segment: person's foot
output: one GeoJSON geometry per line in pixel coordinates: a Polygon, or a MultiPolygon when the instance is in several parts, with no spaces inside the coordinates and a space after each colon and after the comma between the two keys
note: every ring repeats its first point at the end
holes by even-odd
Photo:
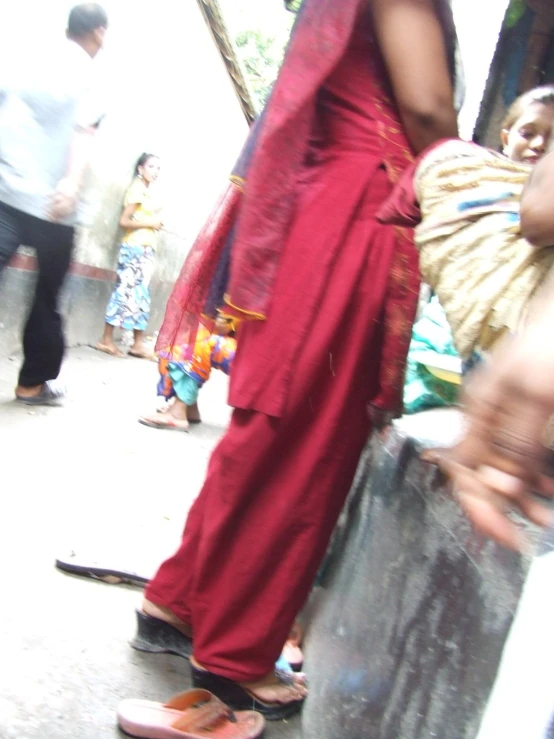
{"type": "Polygon", "coordinates": [[[113,356],[120,358],[124,358],[125,354],[112,342],[99,341],[95,348],[97,350],[113,356]]]}
{"type": "Polygon", "coordinates": [[[156,355],[153,352],[142,345],[137,344],[133,344],[129,350],[128,354],[132,357],[143,359],[156,361],[157,359],[156,355]]]}
{"type": "Polygon", "coordinates": [[[50,380],[36,386],[26,386],[18,385],[15,389],[16,400],[28,405],[55,405],[66,396],[66,390],[64,386],[55,380],[50,380]]]}
{"type": "Polygon", "coordinates": [[[171,408],[174,401],[174,397],[169,400],[162,396],[159,396],[156,408],[156,413],[164,413],[168,412],[171,408]]]}
{"type": "MultiPolygon", "coordinates": [[[[305,675],[301,673],[286,673],[285,680],[282,673],[273,671],[260,680],[235,683],[263,704],[285,705],[304,700],[308,693],[305,675]]],[[[197,670],[207,672],[208,680],[210,673],[191,655],[190,660],[192,667],[197,670]]]]}
{"type": "Polygon", "coordinates": [[[156,604],[144,598],[141,609],[144,614],[163,621],[169,624],[189,638],[192,638],[192,630],[190,626],[176,616],[170,609],[156,604]]]}
{"type": "Polygon", "coordinates": [[[155,413],[155,414],[148,416],[141,416],[138,420],[140,424],[147,426],[151,428],[188,432],[189,428],[189,422],[185,419],[176,418],[171,411],[171,408],[170,410],[155,413]]]}
{"type": "Polygon", "coordinates": [[[39,396],[42,392],[45,384],[41,384],[36,386],[31,387],[27,387],[19,385],[15,388],[15,392],[16,396],[20,399],[35,398],[39,396]]]}
{"type": "Polygon", "coordinates": [[[187,407],[186,413],[187,419],[190,422],[188,423],[197,424],[201,423],[201,418],[197,402],[195,404],[187,407]]]}
{"type": "Polygon", "coordinates": [[[290,684],[283,682],[275,672],[273,672],[261,680],[250,682],[243,682],[239,683],[242,687],[263,703],[273,703],[286,704],[306,698],[308,693],[305,675],[302,673],[290,673],[290,684]]]}

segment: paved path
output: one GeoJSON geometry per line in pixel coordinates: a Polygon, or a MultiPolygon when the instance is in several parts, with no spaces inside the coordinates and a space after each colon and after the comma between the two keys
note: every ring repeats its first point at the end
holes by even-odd
{"type": "MultiPolygon", "coordinates": [[[[100,553],[149,572],[176,547],[187,512],[201,484],[209,454],[230,417],[225,402],[227,379],[218,372],[200,394],[200,404],[204,423],[189,434],[163,432],[138,425],[137,416],[154,408],[157,371],[155,363],[132,359],[118,360],[88,349],[71,350],[64,370],[71,396],[63,408],[29,409],[11,401],[18,363],[0,358],[0,425],[1,483],[0,550],[3,565],[0,669],[0,738],[5,739],[110,739],[121,736],[115,726],[115,707],[124,696],[161,700],[189,686],[188,663],[175,657],[138,654],[127,645],[134,632],[134,608],[140,603],[141,591],[129,586],[115,586],[62,574],[53,567],[55,558],[71,551],[100,553]]],[[[267,739],[300,739],[300,721],[269,724],[267,739]]]]}

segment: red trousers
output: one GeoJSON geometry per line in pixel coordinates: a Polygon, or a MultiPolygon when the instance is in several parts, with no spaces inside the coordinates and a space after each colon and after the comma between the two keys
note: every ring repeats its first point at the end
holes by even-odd
{"type": "Polygon", "coordinates": [[[375,201],[382,202],[390,188],[382,169],[369,176],[358,156],[354,171],[363,173],[348,191],[357,191],[347,227],[336,234],[339,245],[329,243],[330,208],[341,206],[327,187],[306,202],[292,229],[281,263],[269,319],[262,323],[244,325],[234,370],[243,394],[253,367],[260,365],[256,348],[274,346],[275,351],[297,332],[298,296],[324,262],[326,274],[306,332],[290,360],[291,366],[283,369],[287,378],[286,400],[279,418],[246,408],[234,411],[229,429],[212,455],[205,483],[189,514],[180,548],[161,568],[145,593],[148,599],[167,608],[193,627],[195,657],[206,669],[236,681],[257,680],[271,671],[294,620],[307,598],[355,473],[359,458],[370,431],[369,402],[378,394],[384,306],[390,265],[395,246],[395,230],[374,222],[375,201]]]}

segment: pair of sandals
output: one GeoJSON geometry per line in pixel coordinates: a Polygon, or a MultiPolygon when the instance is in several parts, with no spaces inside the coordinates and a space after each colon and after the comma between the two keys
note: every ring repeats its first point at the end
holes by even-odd
{"type": "MultiPolygon", "coordinates": [[[[303,698],[286,703],[265,703],[237,683],[191,664],[192,677],[194,686],[212,692],[236,710],[242,710],[248,708],[254,709],[270,721],[287,719],[300,711],[304,700],[303,698]]],[[[192,652],[192,639],[168,623],[137,610],[137,633],[130,645],[139,651],[154,653],[167,653],[190,659],[192,652]]],[[[275,669],[275,674],[279,681],[286,685],[292,685],[294,681],[294,674],[290,667],[282,669],[279,661],[275,669]]]]}
{"type": "MultiPolygon", "coordinates": [[[[216,694],[219,698],[236,710],[253,709],[262,714],[268,720],[280,720],[288,718],[299,712],[304,702],[304,698],[285,703],[265,703],[237,683],[197,667],[191,665],[194,686],[216,694]]],[[[170,653],[189,660],[192,653],[192,639],[167,622],[138,610],[136,614],[137,618],[137,632],[131,643],[132,647],[140,651],[150,653],[170,653]]],[[[72,554],[68,557],[56,560],[56,567],[71,574],[91,577],[108,582],[118,583],[124,582],[142,586],[148,582],[148,576],[127,570],[107,566],[92,559],[72,554]]],[[[302,667],[303,657],[300,645],[302,634],[299,626],[295,625],[284,648],[282,656],[276,664],[275,674],[281,683],[290,685],[295,681],[291,670],[299,671],[302,667]]],[[[158,738],[158,734],[133,734],[138,736],[158,738]]],[[[161,734],[162,738],[182,736],[178,734],[161,734]]],[[[228,738],[226,733],[220,736],[228,738]]]]}
{"type": "Polygon", "coordinates": [[[145,739],[244,739],[256,739],[262,735],[265,727],[265,719],[261,714],[253,710],[233,711],[208,690],[196,689],[175,695],[166,703],[161,703],[143,700],[123,700],[118,707],[118,725],[126,734],[145,739]]]}
{"type": "Polygon", "coordinates": [[[154,361],[157,361],[157,357],[154,352],[148,350],[136,351],[132,349],[125,353],[115,346],[112,347],[101,342],[99,342],[94,348],[99,351],[117,358],[124,358],[128,356],[136,358],[154,361]]]}

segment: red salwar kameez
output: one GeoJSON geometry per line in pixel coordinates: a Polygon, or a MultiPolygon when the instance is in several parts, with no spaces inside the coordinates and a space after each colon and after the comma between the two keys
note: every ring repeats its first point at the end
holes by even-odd
{"type": "Polygon", "coordinates": [[[253,681],[269,673],[308,594],[354,476],[359,458],[371,430],[369,404],[396,412],[400,406],[404,367],[419,288],[417,257],[408,232],[376,222],[376,213],[391,191],[393,180],[412,158],[389,93],[384,69],[371,35],[369,16],[362,12],[344,54],[318,93],[316,122],[305,161],[297,174],[294,213],[278,265],[266,321],[244,322],[231,379],[230,403],[235,408],[229,429],[212,455],[205,483],[189,514],[181,545],[175,555],[163,563],[146,592],[146,598],[169,609],[193,628],[195,659],[208,670],[235,681],[253,681]]]}

